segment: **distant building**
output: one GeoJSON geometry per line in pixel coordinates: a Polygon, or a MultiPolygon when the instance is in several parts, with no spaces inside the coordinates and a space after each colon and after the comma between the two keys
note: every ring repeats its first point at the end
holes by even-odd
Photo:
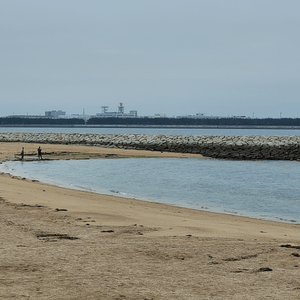
{"type": "Polygon", "coordinates": [[[8,118],[20,118],[35,119],[46,118],[45,116],[37,115],[30,115],[26,114],[28,115],[10,115],[5,117],[8,118]]]}
{"type": "Polygon", "coordinates": [[[167,118],[166,114],[155,114],[151,116],[148,116],[148,118],[167,118]]]}
{"type": "MultiPolygon", "coordinates": [[[[86,121],[90,118],[90,116],[85,114],[72,114],[67,116],[64,118],[77,119],[82,119],[86,121]]],[[[60,118],[62,118],[61,116],[60,118]]]]}
{"type": "Polygon", "coordinates": [[[53,110],[51,111],[45,111],[45,117],[50,118],[59,118],[66,115],[66,112],[65,111],[57,110],[53,110]]]}
{"type": "Polygon", "coordinates": [[[205,114],[201,113],[196,113],[196,115],[177,116],[176,118],[180,119],[181,118],[198,119],[226,119],[230,118],[235,119],[245,119],[248,117],[244,116],[206,116],[205,114]]]}
{"type": "Polygon", "coordinates": [[[94,116],[91,117],[104,118],[136,118],[138,117],[137,112],[136,110],[132,110],[128,113],[125,113],[124,111],[124,107],[123,103],[119,103],[121,104],[118,107],[118,111],[116,112],[109,112],[108,110],[108,106],[101,106],[102,110],[102,113],[98,113],[94,116]]]}

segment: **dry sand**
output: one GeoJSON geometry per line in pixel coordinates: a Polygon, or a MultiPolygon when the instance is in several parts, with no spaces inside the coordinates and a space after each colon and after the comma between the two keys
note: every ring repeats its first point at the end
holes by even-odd
{"type": "MultiPolygon", "coordinates": [[[[186,299],[300,299],[300,225],[260,220],[231,215],[212,213],[141,201],[66,189],[1,173],[0,181],[0,299],[186,299]]],[[[183,157],[200,155],[176,154],[77,146],[53,145],[41,145],[47,159],[70,158],[109,157],[113,154],[120,156],[176,156],[183,157]]],[[[0,143],[0,159],[14,157],[25,146],[25,159],[32,159],[39,145],[35,144],[7,143],[0,143]]]]}

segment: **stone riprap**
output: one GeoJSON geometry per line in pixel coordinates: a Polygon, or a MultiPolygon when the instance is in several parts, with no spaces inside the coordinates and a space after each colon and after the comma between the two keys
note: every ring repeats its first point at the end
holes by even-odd
{"type": "Polygon", "coordinates": [[[30,143],[53,144],[67,144],[95,146],[101,147],[144,150],[187,153],[201,154],[207,157],[227,159],[250,160],[262,159],[273,160],[300,160],[300,136],[228,136],[206,135],[197,136],[189,135],[160,135],[138,134],[98,134],[66,133],[0,133],[0,142],[19,142],[30,143]]]}

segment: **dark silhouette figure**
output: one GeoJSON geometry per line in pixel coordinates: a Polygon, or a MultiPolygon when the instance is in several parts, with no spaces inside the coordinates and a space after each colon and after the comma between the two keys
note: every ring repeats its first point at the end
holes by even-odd
{"type": "Polygon", "coordinates": [[[42,151],[40,147],[38,149],[38,158],[41,159],[42,159],[42,151]]]}
{"type": "Polygon", "coordinates": [[[21,156],[21,160],[24,160],[24,147],[22,147],[21,156]]]}

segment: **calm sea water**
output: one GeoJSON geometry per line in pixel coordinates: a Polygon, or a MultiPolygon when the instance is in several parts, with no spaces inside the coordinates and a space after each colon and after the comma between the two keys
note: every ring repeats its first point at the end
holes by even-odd
{"type": "Polygon", "coordinates": [[[54,132],[77,133],[108,133],[119,134],[164,134],[187,135],[264,135],[268,136],[273,135],[300,135],[300,130],[280,129],[226,129],[220,128],[198,129],[179,128],[173,129],[167,128],[51,128],[37,127],[33,128],[25,127],[0,127],[0,132],[41,132],[39,133],[48,132],[54,132]]]}
{"type": "Polygon", "coordinates": [[[108,159],[65,161],[8,162],[0,164],[0,171],[70,188],[87,190],[95,192],[145,200],[198,209],[235,214],[265,219],[289,222],[300,222],[300,163],[291,161],[234,161],[207,159],[185,158],[128,158],[124,159],[108,159]]]}

